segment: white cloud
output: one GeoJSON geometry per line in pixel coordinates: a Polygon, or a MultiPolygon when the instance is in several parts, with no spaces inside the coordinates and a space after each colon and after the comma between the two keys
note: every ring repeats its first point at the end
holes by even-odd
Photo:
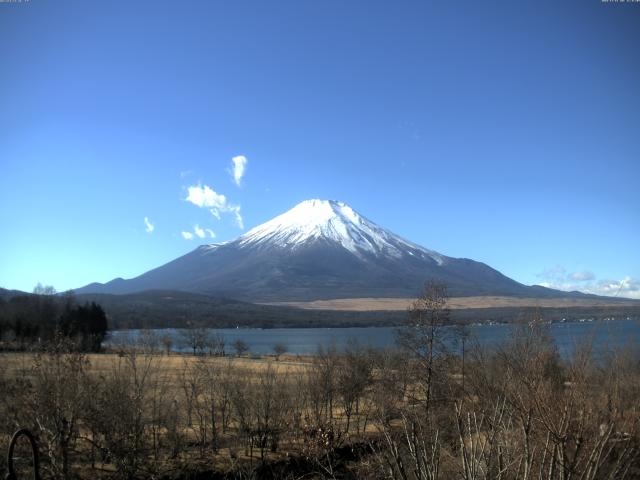
{"type": "Polygon", "coordinates": [[[203,229],[196,224],[194,227],[194,234],[200,238],[205,238],[205,233],[204,229],[203,229]]]}
{"type": "Polygon", "coordinates": [[[148,217],[145,216],[144,219],[145,227],[145,231],[150,234],[154,231],[155,227],[148,218],[148,217]]]}
{"type": "Polygon", "coordinates": [[[232,211],[234,212],[235,216],[235,220],[237,225],[240,229],[244,229],[243,219],[240,212],[240,206],[235,206],[232,211]]]}
{"type": "Polygon", "coordinates": [[[595,277],[593,273],[589,271],[577,271],[579,272],[574,272],[569,275],[569,278],[576,281],[586,281],[593,280],[595,277]]]}
{"type": "Polygon", "coordinates": [[[185,200],[190,202],[195,205],[202,208],[209,208],[212,215],[220,220],[221,213],[230,213],[234,215],[236,224],[242,229],[244,229],[243,220],[240,212],[241,206],[229,203],[225,195],[217,193],[209,186],[194,185],[188,187],[188,194],[185,200]]]}
{"type": "Polygon", "coordinates": [[[230,172],[237,186],[240,186],[242,178],[245,172],[247,162],[247,158],[243,155],[239,155],[232,158],[233,166],[232,170],[230,172]]]}
{"type": "Polygon", "coordinates": [[[192,171],[190,170],[180,171],[180,178],[184,178],[192,173],[192,171]]]}
{"type": "Polygon", "coordinates": [[[208,237],[211,238],[215,238],[216,236],[215,232],[208,228],[203,228],[196,224],[193,229],[193,233],[185,231],[181,232],[183,238],[187,240],[191,240],[196,237],[203,239],[208,237]]]}
{"type": "Polygon", "coordinates": [[[620,280],[601,280],[596,283],[593,289],[590,293],[594,293],[611,296],[633,298],[640,299],[640,280],[627,276],[620,280]]]}
{"type": "Polygon", "coordinates": [[[190,202],[199,207],[204,207],[213,208],[224,211],[227,207],[227,200],[225,196],[216,192],[207,185],[203,186],[197,185],[198,186],[188,186],[188,194],[185,200],[190,202]]]}
{"type": "Polygon", "coordinates": [[[627,276],[620,280],[601,279],[597,280],[595,275],[590,271],[580,271],[569,273],[561,266],[557,266],[536,275],[546,280],[537,284],[546,287],[566,291],[578,291],[591,294],[609,296],[640,299],[640,280],[627,276]]]}
{"type": "Polygon", "coordinates": [[[566,272],[565,268],[557,264],[556,266],[546,269],[540,273],[536,274],[536,276],[545,280],[546,281],[542,283],[551,282],[559,282],[564,281],[567,272],[566,272]]]}

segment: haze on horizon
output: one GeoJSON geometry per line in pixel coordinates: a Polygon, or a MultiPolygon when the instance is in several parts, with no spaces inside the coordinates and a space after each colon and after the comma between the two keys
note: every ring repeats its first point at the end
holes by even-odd
{"type": "Polygon", "coordinates": [[[63,290],[119,277],[130,278],[193,250],[199,244],[230,240],[309,198],[339,199],[382,226],[415,243],[453,257],[465,257],[484,262],[521,283],[640,299],[640,136],[636,130],[640,122],[640,5],[594,2],[405,2],[398,4],[363,2],[219,2],[161,3],[148,1],[87,3],[87,1],[0,3],[0,226],[0,287],[30,291],[38,281],[63,290]]]}

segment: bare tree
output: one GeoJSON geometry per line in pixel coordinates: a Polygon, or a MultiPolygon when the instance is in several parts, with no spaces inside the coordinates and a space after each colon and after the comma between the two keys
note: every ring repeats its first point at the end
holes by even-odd
{"type": "Polygon", "coordinates": [[[173,337],[170,335],[163,335],[160,340],[160,342],[163,346],[166,352],[167,356],[169,356],[173,346],[174,342],[173,337]]]}
{"type": "Polygon", "coordinates": [[[183,345],[193,351],[193,355],[201,354],[205,352],[210,342],[210,337],[209,332],[206,328],[200,327],[191,327],[180,330],[183,345]]]}
{"type": "Polygon", "coordinates": [[[444,412],[441,407],[445,407],[446,397],[438,398],[439,402],[434,404],[435,393],[444,390],[450,376],[444,356],[448,352],[447,341],[448,332],[445,327],[449,324],[448,296],[445,285],[434,280],[426,283],[423,291],[419,298],[414,301],[409,309],[406,324],[397,334],[398,342],[408,355],[406,367],[410,372],[411,377],[407,384],[408,403],[402,405],[398,412],[400,422],[399,426],[393,426],[388,415],[393,413],[393,404],[386,399],[378,397],[383,403],[379,413],[384,413],[383,422],[378,425],[382,437],[384,448],[374,447],[381,462],[390,477],[395,479],[436,480],[442,476],[441,467],[442,433],[440,417],[444,412]]]}
{"type": "Polygon", "coordinates": [[[336,345],[333,344],[326,348],[320,345],[316,354],[313,359],[313,366],[307,377],[308,384],[307,386],[310,397],[310,406],[313,417],[312,422],[315,425],[333,425],[334,409],[337,392],[336,384],[339,359],[336,345]]]}
{"type": "Polygon", "coordinates": [[[246,354],[249,350],[249,347],[247,343],[240,339],[238,339],[234,341],[232,345],[235,351],[237,356],[242,356],[246,354]]]}
{"type": "Polygon", "coordinates": [[[234,409],[240,432],[245,440],[249,455],[251,456],[253,448],[258,447],[261,461],[264,464],[266,451],[277,451],[282,434],[286,431],[290,421],[291,401],[288,384],[282,376],[270,366],[266,370],[260,371],[256,382],[241,381],[236,382],[233,397],[234,409]]]}
{"type": "Polygon", "coordinates": [[[340,399],[343,411],[346,418],[345,433],[349,432],[352,416],[359,413],[359,408],[361,399],[372,380],[372,368],[371,359],[366,350],[360,346],[357,341],[350,341],[347,346],[343,355],[340,356],[337,370],[336,381],[336,390],[340,399]]]}
{"type": "Polygon", "coordinates": [[[225,356],[225,348],[226,342],[224,337],[221,333],[217,332],[214,334],[209,334],[207,338],[207,347],[210,355],[219,356],[225,356]]]}
{"type": "Polygon", "coordinates": [[[34,366],[34,375],[33,394],[29,399],[34,415],[33,419],[40,433],[40,437],[44,442],[54,477],[67,479],[71,476],[70,466],[70,458],[73,446],[78,436],[78,430],[83,408],[83,399],[86,393],[85,370],[87,366],[87,359],[85,355],[76,352],[66,353],[64,345],[58,344],[56,348],[35,357],[34,366]]]}
{"type": "Polygon", "coordinates": [[[111,370],[94,383],[95,389],[89,401],[89,406],[86,410],[85,422],[97,435],[101,450],[115,465],[119,477],[131,479],[136,476],[144,464],[148,449],[147,427],[149,420],[146,407],[149,403],[149,386],[157,373],[153,356],[140,356],[131,351],[128,355],[114,359],[111,370]]]}
{"type": "Polygon", "coordinates": [[[276,357],[276,361],[279,361],[280,357],[281,356],[285,353],[287,352],[287,347],[284,343],[281,342],[275,343],[272,348],[274,353],[276,357]]]}
{"type": "Polygon", "coordinates": [[[423,292],[410,306],[405,327],[398,331],[398,341],[401,346],[409,351],[415,360],[417,384],[420,388],[415,399],[424,405],[427,419],[433,398],[434,384],[437,379],[436,364],[436,359],[444,355],[448,350],[446,338],[449,334],[445,327],[449,325],[448,297],[446,287],[442,282],[430,281],[425,284],[423,292]]]}
{"type": "Polygon", "coordinates": [[[149,354],[153,354],[157,352],[160,342],[160,340],[157,335],[153,330],[146,329],[142,329],[139,333],[137,340],[137,345],[142,353],[149,354]]]}
{"type": "Polygon", "coordinates": [[[39,295],[54,295],[58,292],[56,290],[53,286],[47,285],[42,285],[39,281],[35,287],[34,286],[33,292],[34,294],[39,295]]]}

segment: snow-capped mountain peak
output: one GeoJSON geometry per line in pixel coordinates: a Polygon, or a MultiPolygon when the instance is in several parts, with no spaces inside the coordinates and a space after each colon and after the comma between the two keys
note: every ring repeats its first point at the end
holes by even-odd
{"type": "Polygon", "coordinates": [[[202,245],[191,252],[132,279],[111,281],[106,284],[92,284],[80,289],[80,293],[129,293],[150,290],[176,290],[209,294],[255,302],[282,301],[304,301],[341,298],[413,298],[427,279],[436,279],[446,283],[452,296],[473,296],[478,295],[559,296],[561,292],[532,289],[510,279],[485,264],[468,259],[444,256],[408,241],[372,222],[347,205],[338,201],[307,200],[279,216],[254,228],[238,238],[219,244],[202,245]]]}
{"type": "Polygon", "coordinates": [[[370,254],[397,257],[407,255],[429,256],[439,264],[443,262],[444,256],[407,241],[370,221],[342,202],[331,200],[310,199],[300,203],[288,211],[252,229],[238,239],[240,246],[288,248],[295,249],[312,241],[323,240],[338,244],[356,255],[370,254]]]}

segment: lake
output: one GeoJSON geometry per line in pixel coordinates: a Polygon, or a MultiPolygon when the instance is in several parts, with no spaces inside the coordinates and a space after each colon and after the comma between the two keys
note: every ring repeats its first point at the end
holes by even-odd
{"type": "MultiPolygon", "coordinates": [[[[289,354],[316,354],[319,345],[329,346],[335,343],[338,350],[343,349],[350,340],[357,340],[360,345],[382,348],[395,346],[396,327],[362,327],[358,328],[289,328],[273,329],[211,329],[225,338],[227,352],[233,352],[231,344],[240,338],[248,345],[251,353],[258,354],[273,354],[273,346],[278,343],[284,344],[289,354]]],[[[594,321],[555,323],[550,325],[550,332],[562,356],[569,356],[580,342],[592,341],[596,349],[601,352],[630,345],[640,345],[640,322],[633,320],[609,320],[607,321],[594,321]]],[[[497,345],[511,335],[512,329],[508,324],[495,324],[493,325],[473,325],[468,327],[469,335],[469,343],[476,342],[485,346],[497,345]]],[[[140,330],[120,330],[112,332],[107,344],[115,345],[124,342],[135,342],[140,334],[140,330]]],[[[180,329],[158,329],[153,331],[158,338],[169,334],[174,340],[173,351],[190,351],[183,343],[180,329]]]]}

